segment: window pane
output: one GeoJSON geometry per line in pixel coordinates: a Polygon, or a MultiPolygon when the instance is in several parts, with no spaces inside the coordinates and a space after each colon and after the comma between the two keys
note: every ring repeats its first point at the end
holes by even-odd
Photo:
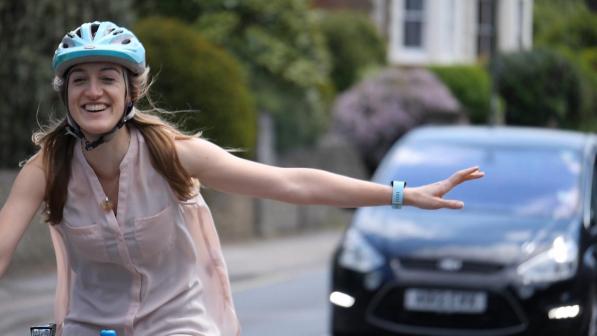
{"type": "Polygon", "coordinates": [[[423,0],[406,0],[405,5],[406,10],[419,10],[419,11],[423,9],[423,0]]]}
{"type": "Polygon", "coordinates": [[[494,17],[494,13],[496,9],[496,4],[494,0],[480,0],[478,4],[478,10],[477,43],[477,53],[479,56],[486,57],[490,56],[492,52],[495,26],[494,17]]]}
{"type": "Polygon", "coordinates": [[[423,38],[424,10],[423,6],[424,6],[423,0],[405,0],[404,21],[404,30],[403,43],[405,47],[414,47],[421,48],[423,44],[423,38]]]}
{"type": "Polygon", "coordinates": [[[482,23],[491,23],[492,21],[492,5],[491,1],[487,0],[481,0],[479,3],[479,22],[482,23]]]}
{"type": "Polygon", "coordinates": [[[405,22],[404,37],[404,45],[410,47],[422,47],[422,22],[405,22]]]}

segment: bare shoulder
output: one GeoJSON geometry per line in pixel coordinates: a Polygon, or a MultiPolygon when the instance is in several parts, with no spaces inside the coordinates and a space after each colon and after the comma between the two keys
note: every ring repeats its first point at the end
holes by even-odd
{"type": "Polygon", "coordinates": [[[23,167],[24,168],[30,165],[30,169],[38,169],[45,173],[44,158],[44,154],[42,150],[39,150],[39,151],[26,161],[26,162],[23,167]]]}
{"type": "Polygon", "coordinates": [[[210,142],[204,139],[194,137],[192,138],[175,140],[176,151],[180,161],[184,168],[194,177],[198,177],[203,170],[213,151],[216,146],[210,142]]]}
{"type": "Polygon", "coordinates": [[[12,190],[16,195],[21,195],[25,198],[37,200],[41,200],[41,199],[45,193],[46,187],[47,176],[44,164],[44,159],[43,152],[39,151],[29,159],[25,163],[18,174],[14,182],[12,190]]]}

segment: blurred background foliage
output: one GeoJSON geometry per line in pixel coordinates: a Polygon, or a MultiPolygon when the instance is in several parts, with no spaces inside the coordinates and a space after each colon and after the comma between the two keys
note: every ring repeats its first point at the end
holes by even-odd
{"type": "Polygon", "coordinates": [[[229,53],[207,41],[200,33],[176,19],[171,18],[150,17],[139,20],[134,27],[134,31],[147,49],[147,61],[156,77],[153,88],[152,98],[157,106],[175,112],[165,115],[180,126],[184,130],[190,132],[202,131],[203,136],[225,147],[240,149],[242,154],[250,157],[255,146],[256,133],[257,129],[255,108],[242,67],[229,53]]]}
{"type": "MultiPolygon", "coordinates": [[[[315,24],[314,12],[310,10],[308,1],[300,0],[280,0],[276,1],[262,0],[241,1],[231,0],[212,0],[192,1],[195,15],[184,12],[183,8],[189,8],[191,4],[186,4],[178,10],[172,10],[171,5],[164,5],[162,1],[137,1],[143,3],[145,14],[173,13],[203,34],[207,39],[231,52],[243,65],[248,74],[249,82],[259,112],[273,115],[275,125],[278,150],[285,150],[298,146],[312,144],[326,128],[329,120],[329,108],[335,91],[329,77],[329,56],[321,33],[315,24]]],[[[179,5],[185,1],[178,1],[179,5]]]]}
{"type": "Polygon", "coordinates": [[[202,13],[195,21],[194,26],[213,42],[231,51],[248,69],[259,112],[272,115],[275,124],[276,146],[279,151],[314,143],[327,127],[329,116],[328,112],[334,90],[329,77],[329,56],[321,33],[315,25],[313,12],[309,10],[308,2],[303,0],[281,0],[275,1],[263,0],[239,1],[201,0],[202,13]]]}
{"type": "MultiPolygon", "coordinates": [[[[571,70],[571,74],[566,75],[564,82],[560,83],[562,91],[575,90],[575,92],[569,92],[567,96],[560,94],[557,103],[559,110],[569,105],[572,110],[567,110],[563,116],[566,120],[559,120],[558,126],[588,131],[597,132],[597,14],[588,8],[586,0],[534,0],[534,44],[539,56],[529,57],[529,61],[548,56],[554,63],[556,57],[562,57],[556,63],[571,70]],[[557,55],[549,55],[550,51],[557,55]],[[571,103],[570,99],[576,100],[571,103]]],[[[563,78],[550,78],[551,86],[558,86],[557,81],[563,78]]],[[[541,96],[541,100],[548,96],[549,91],[544,91],[541,96]]],[[[545,115],[538,120],[537,125],[544,125],[540,122],[545,121],[545,115]]],[[[539,78],[544,78],[548,74],[537,73],[539,78]]],[[[545,84],[545,90],[553,90],[553,88],[548,88],[545,84]]],[[[544,67],[543,71],[551,71],[544,67]]],[[[554,112],[549,110],[548,115],[554,112]]],[[[542,104],[539,100],[536,104],[542,104]]],[[[540,71],[537,66],[536,71],[540,71]]]]}
{"type": "Polygon", "coordinates": [[[597,132],[597,15],[588,8],[586,0],[534,0],[533,39],[534,48],[528,51],[496,55],[495,63],[481,61],[478,65],[463,65],[433,66],[429,67],[444,83],[458,99],[473,124],[491,123],[490,98],[491,82],[490,67],[496,64],[495,83],[506,124],[545,127],[556,127],[597,132]]]}
{"type": "Polygon", "coordinates": [[[131,25],[130,1],[71,0],[67,1],[41,0],[33,1],[0,0],[0,93],[0,157],[0,168],[17,169],[18,163],[33,153],[34,147],[31,141],[32,132],[37,126],[37,120],[44,124],[52,113],[61,118],[64,112],[57,96],[51,89],[53,74],[51,63],[54,50],[66,32],[77,27],[83,22],[96,19],[111,20],[127,25],[131,25]]]}
{"type": "Polygon", "coordinates": [[[510,54],[500,55],[496,60],[496,83],[497,89],[506,103],[505,120],[507,124],[530,126],[563,126],[572,127],[579,124],[584,118],[582,118],[581,76],[577,68],[563,56],[550,49],[537,49],[510,54]]]}
{"type": "Polygon", "coordinates": [[[452,66],[433,66],[428,67],[450,90],[455,97],[459,100],[462,110],[473,124],[485,124],[489,122],[490,100],[490,91],[491,79],[488,71],[481,65],[454,65],[452,66]]]}
{"type": "MultiPolygon", "coordinates": [[[[276,149],[280,152],[313,145],[331,125],[332,108],[345,93],[356,87],[364,88],[369,78],[381,78],[395,67],[386,65],[386,43],[365,13],[320,10],[307,0],[123,0],[118,1],[76,0],[0,0],[0,102],[0,167],[13,168],[34,151],[30,138],[32,130],[37,128],[36,117],[43,125],[51,116],[62,117],[65,109],[51,89],[52,72],[50,64],[53,51],[64,34],[84,22],[95,20],[112,20],[122,25],[133,27],[147,47],[149,64],[157,78],[151,94],[158,106],[173,110],[190,110],[194,112],[174,114],[174,118],[188,131],[204,131],[205,136],[224,146],[244,149],[248,158],[253,155],[259,113],[273,116],[276,135],[276,149]]],[[[597,131],[597,19],[582,0],[534,0],[534,50],[500,57],[495,60],[498,70],[496,83],[508,124],[560,127],[597,131]]],[[[428,66],[430,70],[459,102],[459,110],[474,124],[488,123],[491,82],[487,63],[472,65],[428,66]]],[[[378,126],[385,139],[394,139],[405,131],[387,122],[378,126]]],[[[448,98],[435,98],[438,104],[429,104],[426,97],[413,94],[402,110],[411,106],[435,106],[448,98]]],[[[434,112],[419,110],[412,120],[423,120],[434,112]]],[[[370,115],[365,103],[362,117],[370,115]]]]}
{"type": "Polygon", "coordinates": [[[329,12],[321,11],[317,17],[317,22],[324,35],[327,48],[331,54],[331,77],[337,91],[344,91],[354,84],[385,65],[387,50],[385,42],[377,28],[366,14],[345,10],[329,12]]]}
{"type": "Polygon", "coordinates": [[[459,103],[442,82],[427,69],[416,67],[404,68],[390,67],[369,78],[364,80],[353,86],[348,90],[340,94],[333,107],[333,114],[332,130],[342,135],[354,145],[370,173],[373,173],[387,151],[399,138],[413,128],[429,123],[440,124],[450,124],[462,122],[466,117],[459,103]]]}

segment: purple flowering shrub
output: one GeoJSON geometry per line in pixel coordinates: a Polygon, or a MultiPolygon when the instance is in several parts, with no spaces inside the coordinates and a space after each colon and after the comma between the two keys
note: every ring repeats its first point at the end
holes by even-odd
{"type": "Polygon", "coordinates": [[[374,77],[361,82],[339,96],[335,102],[332,111],[332,132],[339,133],[353,143],[361,155],[367,166],[371,171],[375,169],[385,153],[398,138],[414,127],[427,123],[448,123],[463,122],[465,117],[461,110],[458,102],[440,80],[427,70],[423,68],[387,68],[374,77]]]}

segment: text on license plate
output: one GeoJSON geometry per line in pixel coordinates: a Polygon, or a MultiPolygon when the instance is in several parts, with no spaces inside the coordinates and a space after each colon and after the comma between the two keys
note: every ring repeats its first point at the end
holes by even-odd
{"type": "Polygon", "coordinates": [[[404,307],[406,310],[426,312],[459,313],[477,314],[485,312],[487,305],[487,294],[483,292],[429,289],[410,288],[405,290],[404,301],[404,307]]]}

